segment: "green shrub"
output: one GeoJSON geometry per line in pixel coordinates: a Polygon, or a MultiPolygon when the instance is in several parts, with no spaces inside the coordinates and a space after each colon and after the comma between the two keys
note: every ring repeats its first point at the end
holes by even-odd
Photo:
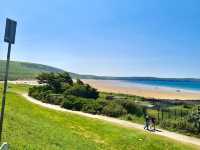
{"type": "Polygon", "coordinates": [[[45,102],[52,104],[59,105],[61,104],[64,98],[63,95],[59,94],[53,94],[50,92],[51,93],[46,94],[45,98],[45,102]]]}
{"type": "Polygon", "coordinates": [[[182,107],[186,109],[190,109],[194,106],[191,104],[183,104],[182,107]]]}
{"type": "Polygon", "coordinates": [[[125,121],[126,120],[133,121],[135,117],[131,114],[128,114],[124,116],[125,121]]]}
{"type": "Polygon", "coordinates": [[[46,93],[47,95],[50,91],[47,86],[35,86],[31,88],[30,87],[28,94],[28,95],[33,97],[37,99],[42,101],[43,100],[45,99],[46,93]]]}
{"type": "Polygon", "coordinates": [[[71,78],[67,72],[63,72],[65,73],[42,73],[36,77],[39,83],[42,84],[46,84],[50,89],[56,93],[60,93],[64,92],[66,83],[68,85],[73,85],[73,82],[71,78]]]}
{"type": "Polygon", "coordinates": [[[193,125],[189,122],[188,121],[187,119],[176,119],[178,120],[171,119],[168,119],[160,121],[160,125],[161,127],[169,130],[178,131],[186,131],[194,134],[195,133],[193,125]]]}
{"type": "Polygon", "coordinates": [[[88,85],[74,84],[71,88],[67,89],[64,94],[65,96],[72,95],[79,97],[88,98],[90,98],[97,99],[99,95],[99,92],[95,89],[91,87],[88,85]]]}
{"type": "Polygon", "coordinates": [[[65,96],[65,100],[64,98],[62,105],[61,103],[61,107],[68,109],[70,109],[80,111],[85,103],[87,103],[87,100],[83,99],[79,97],[71,96],[67,96],[66,98],[65,96]]]}
{"type": "Polygon", "coordinates": [[[62,103],[61,107],[68,109],[70,109],[80,111],[80,110],[88,113],[96,114],[100,114],[103,108],[102,102],[101,101],[97,101],[89,99],[88,101],[88,99],[72,96],[67,96],[62,103]]]}
{"type": "Polygon", "coordinates": [[[29,96],[30,96],[39,100],[45,103],[56,104],[56,105],[60,105],[63,100],[63,95],[59,94],[54,94],[52,90],[49,90],[48,86],[35,86],[29,89],[29,94],[28,92],[29,96]]]}
{"type": "Polygon", "coordinates": [[[109,102],[108,105],[107,105],[103,108],[102,113],[108,116],[114,117],[118,117],[126,114],[127,112],[122,106],[114,102],[109,102]]]}
{"type": "Polygon", "coordinates": [[[188,121],[192,124],[194,131],[198,133],[199,135],[200,133],[200,112],[196,111],[192,113],[189,115],[189,117],[188,121]]]}
{"type": "Polygon", "coordinates": [[[142,106],[138,106],[133,100],[126,100],[122,99],[124,100],[117,100],[115,101],[126,109],[127,113],[133,114],[137,116],[142,116],[144,114],[143,107],[142,106]]]}
{"type": "Polygon", "coordinates": [[[43,73],[37,76],[37,79],[40,84],[44,84],[40,86],[35,86],[29,89],[29,95],[42,101],[53,103],[54,103],[54,100],[52,100],[50,95],[53,94],[62,94],[66,97],[69,95],[73,95],[78,97],[87,98],[97,99],[99,96],[99,92],[94,88],[93,88],[89,85],[85,84],[79,79],[77,79],[77,83],[74,84],[73,81],[67,72],[63,72],[65,73],[43,73]]]}
{"type": "Polygon", "coordinates": [[[160,125],[162,128],[169,129],[177,130],[178,125],[178,121],[167,119],[160,121],[160,125]]]}
{"type": "Polygon", "coordinates": [[[96,114],[101,114],[104,104],[100,101],[89,101],[83,105],[82,111],[89,113],[96,114]]]}
{"type": "Polygon", "coordinates": [[[77,79],[76,83],[80,85],[84,85],[84,82],[79,79],[77,79]]]}

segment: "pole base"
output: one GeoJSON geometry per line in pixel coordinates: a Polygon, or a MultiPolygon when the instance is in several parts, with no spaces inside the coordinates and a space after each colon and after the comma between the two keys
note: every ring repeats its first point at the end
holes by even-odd
{"type": "Polygon", "coordinates": [[[8,150],[9,148],[8,144],[7,143],[3,143],[0,148],[0,150],[8,150]]]}

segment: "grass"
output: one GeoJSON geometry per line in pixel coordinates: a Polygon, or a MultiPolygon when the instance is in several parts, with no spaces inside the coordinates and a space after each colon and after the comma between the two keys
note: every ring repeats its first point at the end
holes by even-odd
{"type": "Polygon", "coordinates": [[[109,123],[95,119],[92,119],[68,113],[60,112],[52,110],[46,109],[26,101],[24,98],[14,92],[24,92],[27,90],[27,86],[21,85],[9,85],[9,92],[7,96],[5,119],[3,138],[3,141],[7,141],[9,143],[11,150],[17,150],[21,149],[26,150],[64,150],[68,149],[73,150],[93,150],[97,149],[120,150],[161,150],[165,149],[170,150],[192,150],[198,149],[197,147],[180,143],[170,139],[163,137],[149,134],[149,133],[134,129],[123,128],[119,126],[109,123]]]}

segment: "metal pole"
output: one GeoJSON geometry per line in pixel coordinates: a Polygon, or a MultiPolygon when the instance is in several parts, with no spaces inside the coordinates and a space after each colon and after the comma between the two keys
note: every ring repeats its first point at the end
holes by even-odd
{"type": "Polygon", "coordinates": [[[2,139],[2,135],[3,123],[4,117],[5,103],[6,99],[7,85],[8,76],[9,68],[10,57],[11,49],[11,43],[9,43],[8,46],[7,60],[6,65],[6,69],[4,81],[4,86],[2,100],[2,104],[0,118],[0,143],[2,139]]]}
{"type": "Polygon", "coordinates": [[[158,123],[160,120],[160,108],[157,109],[157,114],[158,116],[157,115],[158,119],[158,123]]]}

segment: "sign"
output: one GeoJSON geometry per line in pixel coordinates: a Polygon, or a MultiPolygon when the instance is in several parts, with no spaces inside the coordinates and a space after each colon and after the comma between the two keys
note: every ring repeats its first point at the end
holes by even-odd
{"type": "MultiPolygon", "coordinates": [[[[1,109],[0,118],[0,143],[2,139],[3,122],[4,118],[5,105],[6,99],[7,88],[8,80],[9,66],[10,60],[11,46],[11,45],[15,43],[15,38],[17,22],[7,18],[6,21],[6,27],[5,32],[4,41],[8,43],[8,50],[7,55],[6,68],[4,82],[4,86],[3,90],[2,101],[1,105],[2,105],[1,109]]],[[[6,144],[1,147],[0,146],[0,150],[2,149],[5,150],[8,148],[6,144]]]]}
{"type": "Polygon", "coordinates": [[[6,20],[6,26],[5,31],[4,42],[7,42],[13,44],[15,43],[15,38],[16,30],[17,22],[12,20],[8,18],[6,20]]]}

